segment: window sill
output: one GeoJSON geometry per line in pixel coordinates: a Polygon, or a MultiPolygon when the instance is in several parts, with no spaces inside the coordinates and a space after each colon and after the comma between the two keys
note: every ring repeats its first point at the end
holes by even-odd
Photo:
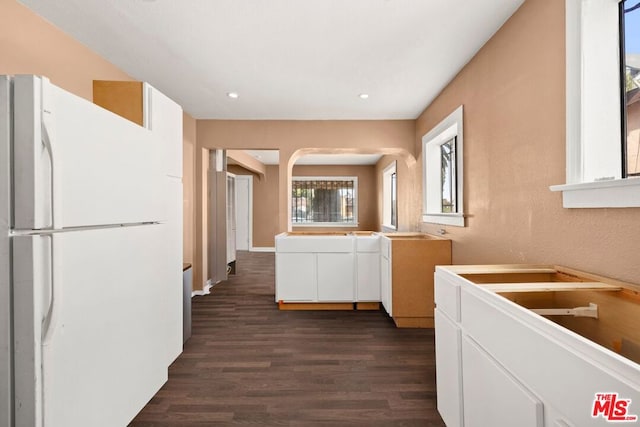
{"type": "Polygon", "coordinates": [[[464,227],[464,215],[457,213],[455,214],[423,214],[422,219],[423,222],[455,226],[464,227]]]}
{"type": "Polygon", "coordinates": [[[620,179],[583,183],[550,186],[550,190],[555,192],[562,191],[564,208],[611,208],[640,207],[640,178],[629,178],[625,179],[620,179]]]}
{"type": "Polygon", "coordinates": [[[397,231],[397,227],[392,225],[388,225],[382,224],[381,227],[384,230],[397,231]]]}
{"type": "Polygon", "coordinates": [[[292,227],[355,227],[353,228],[358,227],[358,223],[340,223],[334,222],[336,223],[322,222],[323,223],[318,222],[318,223],[294,223],[293,222],[292,227]]]}

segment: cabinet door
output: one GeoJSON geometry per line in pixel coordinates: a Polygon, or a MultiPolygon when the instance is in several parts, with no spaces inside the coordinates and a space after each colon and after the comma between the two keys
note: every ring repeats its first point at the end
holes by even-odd
{"type": "Polygon", "coordinates": [[[447,427],[462,427],[462,380],[461,347],[461,332],[459,327],[444,314],[436,308],[435,313],[435,339],[436,363],[437,408],[447,427]]]}
{"type": "Polygon", "coordinates": [[[538,399],[467,335],[462,337],[462,356],[464,411],[464,427],[508,426],[537,427],[543,427],[543,403],[538,399]]]}
{"type": "Polygon", "coordinates": [[[380,255],[376,252],[368,252],[366,253],[357,253],[357,293],[356,297],[357,301],[381,301],[380,274],[380,255]]]}
{"type": "Polygon", "coordinates": [[[387,257],[380,255],[380,279],[381,299],[383,306],[389,315],[392,316],[391,283],[391,260],[387,257]]]}
{"type": "Polygon", "coordinates": [[[312,253],[276,253],[276,301],[317,301],[316,255],[312,253]]]}
{"type": "Polygon", "coordinates": [[[335,301],[354,301],[354,257],[353,253],[318,253],[317,258],[318,288],[318,300],[330,302],[335,301]]]}

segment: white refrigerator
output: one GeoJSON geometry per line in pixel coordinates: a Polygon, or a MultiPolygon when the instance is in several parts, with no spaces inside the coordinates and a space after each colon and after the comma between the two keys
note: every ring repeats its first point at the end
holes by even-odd
{"type": "Polygon", "coordinates": [[[23,427],[126,426],[167,379],[168,353],[166,310],[169,304],[166,293],[168,248],[166,179],[162,154],[158,149],[158,135],[61,89],[40,76],[0,76],[0,427],[23,427]]]}

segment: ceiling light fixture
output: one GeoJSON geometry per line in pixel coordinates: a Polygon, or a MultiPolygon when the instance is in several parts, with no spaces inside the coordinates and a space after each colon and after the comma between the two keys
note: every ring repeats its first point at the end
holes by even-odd
{"type": "Polygon", "coordinates": [[[368,99],[369,97],[370,96],[366,93],[361,93],[360,95],[359,93],[359,98],[365,100],[363,99],[368,99]]]}
{"type": "Polygon", "coordinates": [[[228,92],[227,95],[228,97],[233,99],[237,99],[239,96],[237,92],[228,92]]]}

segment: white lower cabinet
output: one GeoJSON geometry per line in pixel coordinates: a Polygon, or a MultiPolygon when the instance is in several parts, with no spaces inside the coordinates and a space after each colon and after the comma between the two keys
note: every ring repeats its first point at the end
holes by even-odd
{"type": "Polygon", "coordinates": [[[462,402],[462,385],[461,344],[461,329],[441,311],[436,308],[435,313],[435,327],[438,332],[435,337],[436,357],[437,408],[447,426],[462,426],[463,413],[462,402]]]}
{"type": "MultiPolygon", "coordinates": [[[[594,401],[599,393],[611,395],[616,392],[619,399],[629,399],[630,417],[640,415],[640,366],[553,322],[493,292],[475,284],[459,274],[471,275],[467,266],[453,267],[437,267],[435,277],[436,293],[435,329],[437,397],[438,410],[448,427],[509,427],[513,426],[550,427],[585,427],[610,425],[601,412],[593,417],[594,401]]],[[[637,421],[623,424],[636,425],[637,421]]]]}
{"type": "Polygon", "coordinates": [[[381,300],[380,256],[379,252],[358,252],[356,255],[357,272],[356,291],[356,297],[357,301],[368,301],[377,302],[381,300]]]}
{"type": "Polygon", "coordinates": [[[278,286],[276,286],[276,301],[316,301],[318,297],[317,286],[316,259],[316,254],[312,253],[278,253],[276,257],[276,278],[278,286]]]}
{"type": "Polygon", "coordinates": [[[349,302],[354,301],[354,255],[351,253],[317,253],[317,277],[318,301],[339,302],[349,302]]]}
{"type": "Polygon", "coordinates": [[[510,426],[527,427],[543,427],[543,407],[541,402],[481,348],[469,337],[465,335],[462,339],[462,357],[464,416],[464,427],[510,426]]]}
{"type": "Polygon", "coordinates": [[[390,256],[386,256],[381,253],[380,258],[380,281],[381,301],[383,306],[387,313],[391,316],[393,315],[392,310],[392,300],[391,277],[391,261],[390,256]]]}

